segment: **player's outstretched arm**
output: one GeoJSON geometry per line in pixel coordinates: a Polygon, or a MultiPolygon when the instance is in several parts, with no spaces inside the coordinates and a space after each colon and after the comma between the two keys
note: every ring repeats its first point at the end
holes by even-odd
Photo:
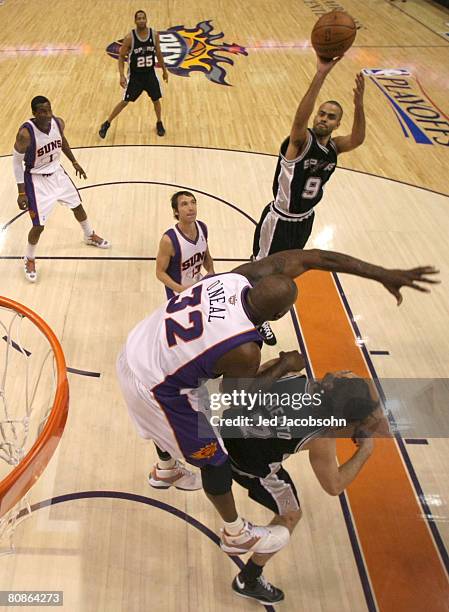
{"type": "Polygon", "coordinates": [[[396,298],[398,306],[402,303],[401,287],[408,287],[423,292],[429,292],[430,289],[418,283],[435,284],[441,282],[428,277],[438,273],[438,270],[431,266],[426,266],[405,270],[383,268],[344,254],[316,249],[310,250],[301,250],[297,249],[280,252],[255,262],[245,264],[233,270],[249,279],[252,283],[256,283],[266,276],[274,274],[284,274],[294,279],[309,270],[321,270],[325,271],[351,274],[380,282],[396,298]]]}
{"type": "Polygon", "coordinates": [[[31,143],[31,139],[29,131],[25,128],[21,128],[17,133],[13,151],[13,168],[18,190],[17,202],[20,209],[25,211],[28,207],[28,200],[25,192],[24,177],[24,168],[23,163],[25,154],[31,143]]]}
{"type": "Polygon", "coordinates": [[[60,129],[62,137],[62,150],[66,157],[71,161],[75,171],[76,175],[81,178],[87,179],[87,175],[74,156],[69,144],[65,136],[64,131],[65,127],[65,123],[61,117],[55,117],[60,129]]]}
{"type": "Polygon", "coordinates": [[[344,136],[340,136],[333,139],[339,153],[342,153],[350,151],[361,145],[365,139],[365,118],[363,101],[365,84],[363,75],[361,72],[356,75],[355,86],[353,90],[354,96],[354,119],[351,134],[344,136]]]}
{"type": "Polygon", "coordinates": [[[341,58],[330,60],[325,60],[317,56],[317,71],[306,93],[302,99],[297,109],[291,130],[289,144],[285,155],[286,159],[295,159],[302,151],[306,145],[307,141],[307,131],[308,123],[316,102],[317,97],[327,75],[330,71],[341,58]]]}

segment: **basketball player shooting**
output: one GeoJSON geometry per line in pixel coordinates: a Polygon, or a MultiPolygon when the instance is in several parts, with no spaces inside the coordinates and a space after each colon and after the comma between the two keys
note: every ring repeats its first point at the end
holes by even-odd
{"type": "Polygon", "coordinates": [[[230,272],[205,278],[170,300],[141,322],[131,331],[117,361],[118,379],[131,417],[141,437],[152,440],[171,457],[171,465],[156,466],[157,476],[166,487],[197,488],[183,483],[194,476],[179,460],[184,457],[187,462],[200,468],[203,488],[224,522],[221,540],[222,549],[229,554],[242,554],[247,552],[274,553],[288,543],[289,531],[284,525],[257,527],[239,516],[232,492],[232,472],[228,454],[204,414],[198,411],[198,398],[189,391],[200,387],[205,380],[223,376],[223,388],[230,384],[235,388],[235,379],[254,379],[251,388],[268,388],[276,380],[297,368],[297,351],[283,353],[273,366],[258,374],[261,358],[260,334],[255,328],[263,322],[280,319],[290,310],[297,297],[297,287],[293,279],[312,269],[348,273],[380,282],[401,303],[401,288],[406,286],[418,291],[429,292],[426,284],[438,282],[431,277],[438,271],[428,266],[405,270],[386,269],[342,254],[317,250],[292,250],[278,253],[258,261],[241,265],[230,272]]]}
{"type": "Polygon", "coordinates": [[[360,73],[356,75],[354,91],[354,117],[352,130],[349,135],[332,138],[332,133],[339,127],[343,112],[341,105],[335,100],[325,101],[319,108],[314,118],[312,128],[308,128],[308,123],[314,108],[317,97],[327,76],[341,58],[330,60],[323,59],[317,56],[317,70],[310,86],[297,109],[290,134],[281,145],[273,185],[273,200],[264,209],[255,231],[253,245],[253,258],[258,259],[286,249],[304,248],[311,233],[315,215],[314,209],[323,197],[323,188],[332,175],[336,167],[338,154],[353,150],[363,143],[365,136],[365,118],[363,105],[364,87],[364,76],[360,73]]]}
{"type": "Polygon", "coordinates": [[[65,124],[62,118],[53,116],[50,101],[43,96],[35,96],[31,102],[32,118],[23,124],[18,131],[13,151],[13,165],[18,191],[17,203],[21,210],[28,210],[33,225],[29,232],[24,263],[24,272],[27,280],[34,283],[37,279],[35,256],[37,245],[47,220],[58,200],[72,210],[84,233],[84,242],[89,245],[104,249],[110,248],[110,243],[96,234],[90,225],[81,202],[80,194],[60,163],[61,151],[71,161],[77,176],[86,179],[86,174],[75,158],[64,133],[65,124]]]}

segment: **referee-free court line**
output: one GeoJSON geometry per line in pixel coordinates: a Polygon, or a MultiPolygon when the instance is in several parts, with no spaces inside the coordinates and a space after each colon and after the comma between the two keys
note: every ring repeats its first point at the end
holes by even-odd
{"type": "MultiPolygon", "coordinates": [[[[413,489],[395,439],[376,439],[375,451],[355,481],[347,490],[347,496],[375,599],[381,612],[436,610],[449,610],[449,586],[445,570],[427,524],[422,518],[422,512],[413,489]]],[[[297,280],[299,295],[296,306],[304,342],[316,377],[320,377],[327,372],[349,369],[363,378],[372,378],[346,313],[332,275],[324,272],[312,271],[297,280]]],[[[351,440],[340,440],[338,446],[338,459],[341,464],[355,452],[351,440]]]]}

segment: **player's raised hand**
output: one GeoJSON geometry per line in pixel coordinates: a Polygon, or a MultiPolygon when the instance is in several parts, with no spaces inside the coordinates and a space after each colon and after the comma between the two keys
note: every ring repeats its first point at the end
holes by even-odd
{"type": "Polygon", "coordinates": [[[85,172],[78,162],[74,161],[73,164],[73,168],[75,169],[76,175],[77,176],[80,178],[88,179],[87,178],[87,176],[85,172]]]}
{"type": "Polygon", "coordinates": [[[344,56],[338,57],[331,59],[324,58],[318,55],[317,56],[317,72],[322,74],[327,75],[332,69],[344,56]]]}
{"type": "Polygon", "coordinates": [[[429,293],[431,289],[422,285],[422,283],[429,284],[437,284],[441,281],[429,278],[429,275],[435,275],[440,271],[431,266],[424,266],[406,270],[385,270],[385,278],[379,279],[386,289],[396,298],[398,307],[402,302],[403,298],[400,291],[402,287],[409,287],[418,291],[429,293]]]}
{"type": "Polygon", "coordinates": [[[29,205],[27,195],[25,194],[19,194],[17,198],[17,203],[19,207],[20,210],[27,210],[29,205]]]}
{"type": "Polygon", "coordinates": [[[356,76],[355,82],[355,86],[353,90],[354,96],[354,103],[355,107],[363,105],[363,100],[365,87],[365,83],[363,74],[360,71],[356,76]]]}

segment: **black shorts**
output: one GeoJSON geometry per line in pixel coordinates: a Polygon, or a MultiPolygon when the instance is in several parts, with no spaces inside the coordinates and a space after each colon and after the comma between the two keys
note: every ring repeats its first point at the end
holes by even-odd
{"type": "Polygon", "coordinates": [[[124,95],[124,101],[129,101],[134,102],[139,98],[143,91],[145,91],[154,103],[162,97],[160,86],[155,70],[153,69],[140,75],[135,74],[131,75],[124,95]]]}
{"type": "Polygon", "coordinates": [[[231,457],[232,473],[233,480],[235,481],[248,491],[248,496],[255,501],[269,509],[278,515],[284,515],[291,511],[300,510],[300,505],[299,498],[294,484],[288,472],[281,466],[275,471],[263,478],[255,476],[251,476],[241,473],[233,463],[231,457]]]}
{"type": "Polygon", "coordinates": [[[257,259],[285,250],[304,248],[310,236],[312,230],[314,219],[314,213],[303,220],[285,220],[278,214],[271,209],[271,202],[264,209],[255,231],[253,242],[253,256],[257,259]]]}

